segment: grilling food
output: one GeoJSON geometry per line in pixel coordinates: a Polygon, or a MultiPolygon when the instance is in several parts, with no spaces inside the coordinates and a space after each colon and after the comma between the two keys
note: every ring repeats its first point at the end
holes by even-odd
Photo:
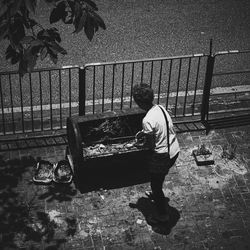
{"type": "Polygon", "coordinates": [[[133,141],[129,141],[121,143],[107,144],[106,145],[102,144],[97,144],[89,146],[83,148],[83,153],[84,157],[92,157],[100,155],[113,154],[125,153],[130,151],[137,150],[136,142],[134,139],[133,141]]]}

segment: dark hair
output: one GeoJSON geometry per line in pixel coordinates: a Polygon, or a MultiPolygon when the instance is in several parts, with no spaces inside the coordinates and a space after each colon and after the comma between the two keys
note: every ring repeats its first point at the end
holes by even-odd
{"type": "Polygon", "coordinates": [[[151,104],[152,103],[154,98],[154,94],[153,90],[149,85],[145,84],[141,83],[143,84],[140,84],[134,85],[132,93],[135,101],[137,103],[151,104]]]}

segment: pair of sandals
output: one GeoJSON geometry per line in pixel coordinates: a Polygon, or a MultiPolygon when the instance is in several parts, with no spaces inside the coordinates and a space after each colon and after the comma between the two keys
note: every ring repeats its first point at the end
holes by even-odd
{"type": "Polygon", "coordinates": [[[48,161],[44,160],[39,160],[36,165],[35,168],[35,172],[33,177],[33,181],[36,183],[45,184],[49,184],[52,182],[58,183],[67,184],[71,183],[73,178],[73,172],[69,163],[67,160],[62,160],[54,164],[48,161]]]}

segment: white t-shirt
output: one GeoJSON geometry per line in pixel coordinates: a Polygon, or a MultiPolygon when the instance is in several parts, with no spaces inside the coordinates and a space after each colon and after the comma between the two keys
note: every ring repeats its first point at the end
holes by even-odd
{"type": "MultiPolygon", "coordinates": [[[[147,113],[143,119],[142,124],[144,134],[145,133],[151,133],[154,135],[155,145],[154,151],[157,153],[167,153],[168,151],[167,136],[167,127],[165,118],[163,113],[159,105],[154,105],[147,113]]],[[[168,120],[169,128],[169,137],[170,150],[169,155],[170,153],[170,158],[173,158],[180,150],[179,144],[175,133],[172,120],[170,116],[166,110],[163,106],[161,106],[164,110],[168,120]]]]}

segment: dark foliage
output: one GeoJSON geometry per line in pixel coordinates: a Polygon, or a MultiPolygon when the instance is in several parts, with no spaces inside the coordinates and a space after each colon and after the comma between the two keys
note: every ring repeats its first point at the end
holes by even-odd
{"type": "MultiPolygon", "coordinates": [[[[49,57],[53,63],[57,63],[59,54],[67,55],[67,51],[64,48],[60,46],[61,39],[59,31],[55,27],[45,28],[30,16],[35,13],[37,6],[37,0],[0,0],[0,41],[7,38],[9,45],[6,51],[6,60],[9,60],[13,64],[19,63],[19,73],[22,75],[33,70],[39,57],[42,61],[47,57],[49,57]]],[[[98,9],[95,3],[90,0],[43,0],[51,6],[51,12],[49,18],[51,24],[61,21],[65,24],[74,26],[74,33],[80,33],[83,29],[88,39],[91,40],[100,27],[105,30],[106,28],[104,21],[96,12],[98,9]]]]}

